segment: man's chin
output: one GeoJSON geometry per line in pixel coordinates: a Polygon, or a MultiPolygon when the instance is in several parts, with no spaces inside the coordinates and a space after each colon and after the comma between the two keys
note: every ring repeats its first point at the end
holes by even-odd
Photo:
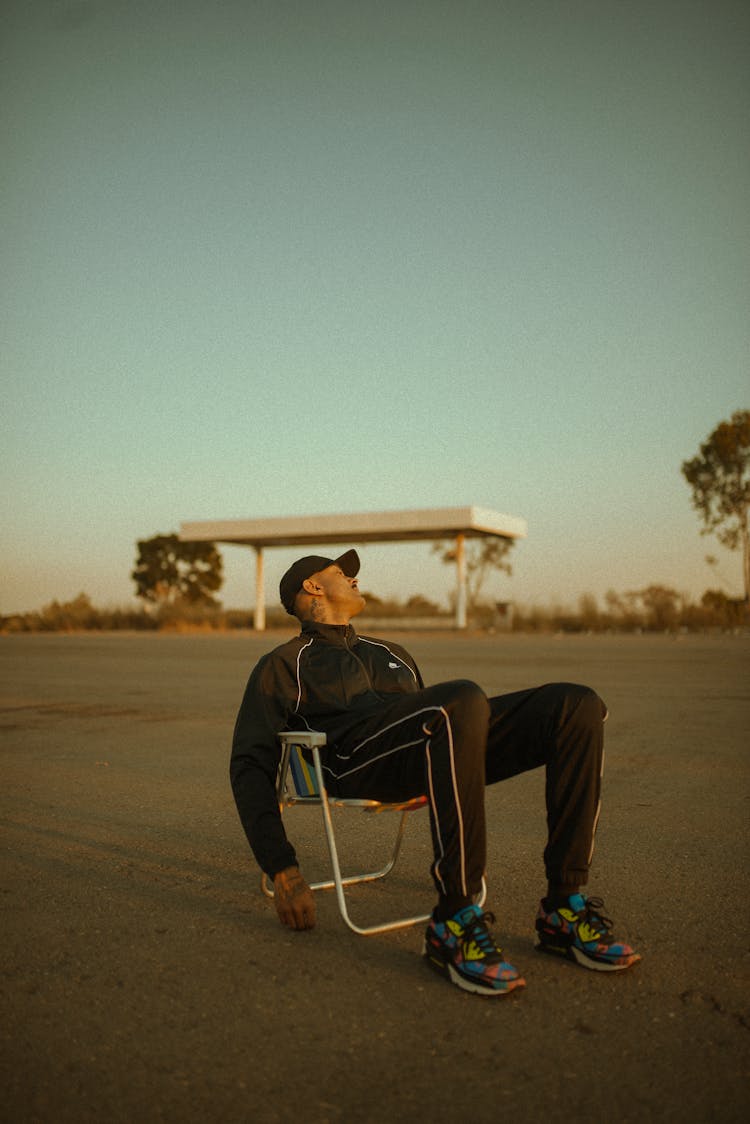
{"type": "Polygon", "coordinates": [[[355,616],[362,612],[366,605],[366,601],[364,597],[360,595],[358,604],[352,608],[351,616],[355,616]]]}

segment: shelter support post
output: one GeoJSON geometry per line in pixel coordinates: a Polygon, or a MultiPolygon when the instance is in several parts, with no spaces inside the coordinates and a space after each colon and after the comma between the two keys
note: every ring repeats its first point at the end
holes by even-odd
{"type": "Polygon", "coordinates": [[[256,557],[256,592],[254,618],[253,619],[255,631],[264,631],[266,626],[265,594],[264,585],[264,555],[262,546],[254,546],[256,557]]]}
{"type": "Polygon", "coordinates": [[[465,629],[467,625],[467,591],[466,570],[465,537],[464,533],[458,533],[455,542],[456,569],[457,579],[456,614],[456,629],[465,629]]]}

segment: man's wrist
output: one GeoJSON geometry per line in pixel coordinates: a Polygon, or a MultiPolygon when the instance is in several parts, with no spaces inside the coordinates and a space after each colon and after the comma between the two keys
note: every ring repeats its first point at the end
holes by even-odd
{"type": "Polygon", "coordinates": [[[285,881],[300,874],[299,866],[295,864],[284,868],[273,875],[274,884],[277,880],[285,881]]]}

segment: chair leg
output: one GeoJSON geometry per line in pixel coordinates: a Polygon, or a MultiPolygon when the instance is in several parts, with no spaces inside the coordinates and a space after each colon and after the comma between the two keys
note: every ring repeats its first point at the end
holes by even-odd
{"type": "MultiPolygon", "coordinates": [[[[356,875],[342,876],[331,812],[324,781],[318,745],[311,745],[313,762],[318,784],[321,808],[333,875],[332,879],[311,883],[310,889],[335,889],[340,913],[345,924],[354,932],[361,935],[368,935],[391,931],[429,921],[432,912],[397,919],[392,921],[368,926],[359,926],[350,918],[345,895],[345,887],[384,878],[394,867],[399,856],[405,831],[408,811],[402,812],[391,856],[381,869],[356,875]]],[[[267,897],[274,898],[274,892],[264,872],[261,877],[261,889],[267,897]]],[[[483,876],[481,891],[477,898],[477,906],[483,906],[487,893],[486,881],[483,876]]]]}
{"type": "MultiPolygon", "coordinates": [[[[340,879],[342,886],[347,886],[374,881],[385,877],[394,867],[399,856],[402,842],[405,832],[406,823],[409,812],[404,810],[401,814],[395,840],[390,857],[383,867],[377,870],[354,875],[341,875],[340,879]]],[[[330,879],[309,883],[311,890],[333,889],[336,885],[335,879],[330,879]]],[[[261,889],[266,896],[272,899],[275,895],[267,876],[263,871],[261,877],[261,889]]],[[[327,831],[326,836],[329,847],[329,855],[331,847],[327,831]]],[[[337,852],[334,835],[334,850],[337,852]]],[[[333,828],[331,823],[331,831],[333,834],[333,828]]],[[[322,800],[321,810],[324,806],[322,800]]]]}
{"type": "MultiPolygon", "coordinates": [[[[382,871],[369,874],[341,877],[341,885],[344,887],[367,881],[372,881],[386,875],[392,868],[396,859],[392,858],[382,871]]],[[[266,896],[273,899],[275,895],[264,871],[261,875],[261,889],[266,896]]],[[[314,890],[329,889],[336,887],[336,883],[333,879],[310,884],[310,889],[314,890]]],[[[486,901],[487,889],[486,879],[483,875],[481,889],[475,904],[481,908],[486,901]]],[[[430,915],[423,917],[415,919],[419,921],[428,920],[430,915]]],[[[400,927],[417,922],[408,920],[400,927]]]]}
{"type": "Polygon", "coordinates": [[[381,871],[370,874],[343,878],[341,872],[331,813],[327,797],[318,747],[313,747],[313,760],[321,796],[321,806],[333,873],[333,882],[342,919],[351,930],[361,935],[368,935],[390,931],[427,921],[431,913],[402,918],[389,922],[366,926],[359,926],[350,918],[344,890],[345,886],[364,881],[369,881],[383,877],[392,870],[399,853],[404,832],[407,812],[402,813],[395,844],[390,860],[381,871]]]}
{"type": "MultiPolygon", "coordinates": [[[[377,870],[354,875],[341,875],[341,884],[345,886],[374,881],[385,877],[394,867],[400,852],[401,844],[404,836],[407,817],[409,813],[405,811],[401,815],[398,829],[391,856],[383,867],[377,870]]],[[[311,884],[311,889],[330,889],[336,886],[335,879],[311,884]]],[[[327,833],[327,838],[330,853],[330,841],[327,833]]],[[[333,833],[332,819],[331,817],[331,830],[333,833]]],[[[321,808],[325,807],[322,800],[321,808]]],[[[336,846],[334,837],[334,850],[336,846]]]]}

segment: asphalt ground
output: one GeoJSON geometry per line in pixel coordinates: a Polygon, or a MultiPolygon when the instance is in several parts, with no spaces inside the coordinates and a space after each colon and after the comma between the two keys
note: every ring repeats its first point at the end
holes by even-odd
{"type": "MultiPolygon", "coordinates": [[[[533,922],[543,883],[543,775],[538,771],[488,789],[489,901],[507,956],[526,976],[526,990],[501,1000],[468,995],[432,973],[421,958],[422,928],[363,939],[341,923],[332,893],[319,895],[317,929],[297,934],[282,929],[263,895],[228,788],[227,765],[233,723],[248,673],[259,655],[289,634],[231,635],[65,635],[0,637],[2,872],[2,1120],[21,1122],[271,1122],[490,1121],[743,1121],[749,1118],[750,1020],[748,927],[750,639],[740,636],[557,637],[393,634],[415,654],[427,682],[470,676],[491,694],[556,679],[593,685],[609,704],[604,802],[589,891],[604,897],[617,934],[638,948],[644,960],[624,974],[593,973],[534,951],[533,922]]],[[[352,914],[363,921],[431,908],[429,827],[423,812],[414,815],[398,867],[385,883],[350,891],[352,914]]],[[[394,828],[394,819],[345,812],[337,820],[343,850],[353,864],[367,862],[394,828]]],[[[287,823],[309,879],[325,870],[325,848],[317,809],[293,809],[287,823]]]]}

